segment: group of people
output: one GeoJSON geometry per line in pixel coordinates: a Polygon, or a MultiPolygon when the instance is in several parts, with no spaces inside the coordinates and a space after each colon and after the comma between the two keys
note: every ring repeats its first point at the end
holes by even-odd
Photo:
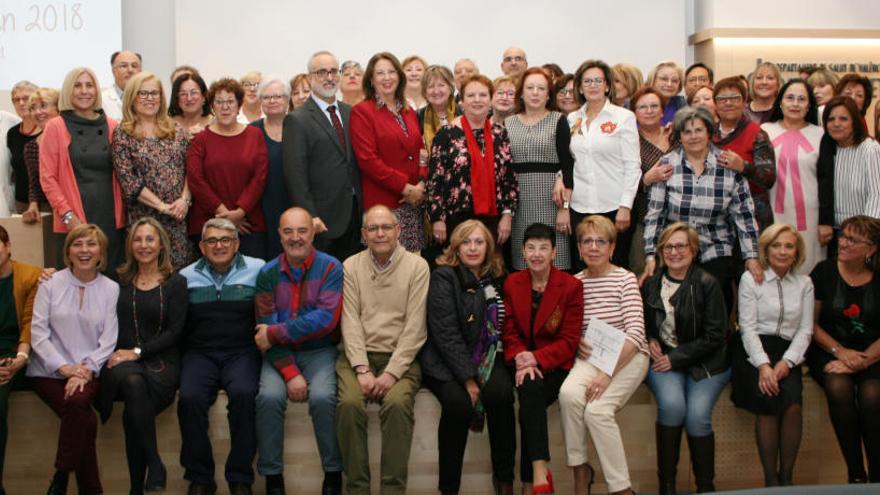
{"type": "Polygon", "coordinates": [[[511,47],[502,54],[502,76],[491,81],[467,58],[449,68],[380,51],[362,67],[321,50],[308,59],[307,72],[287,80],[255,72],[206,84],[193,66],[175,69],[169,96],[158,76],[141,70],[141,55],[123,50],[111,56],[115,84],[102,91],[90,68],[71,69],[60,91],[19,83],[11,94],[22,121],[6,133],[14,179],[15,208],[29,224],[51,214],[59,272],[11,262],[9,234],[0,228],[0,307],[2,444],[9,389],[26,373],[34,390],[62,419],[50,494],[65,493],[72,470],[82,493],[102,493],[95,449],[96,405],[104,422],[121,400],[132,494],[162,489],[167,476],[156,446],[155,416],[177,400],[185,473],[191,495],[216,492],[207,413],[222,388],[227,394],[231,444],[224,472],[232,494],[251,493],[254,460],[270,494],[284,494],[284,418],[288,401],[308,402],[324,474],[322,493],[370,493],[366,404],[378,403],[382,429],[381,493],[405,493],[416,394],[423,385],[440,401],[438,490],[445,494],[459,493],[467,434],[488,427],[494,492],[513,494],[516,450],[516,407],[520,417],[520,476],[526,494],[554,493],[546,409],[558,399],[566,454],[577,494],[589,493],[595,476],[586,444],[590,436],[610,493],[633,493],[623,441],[615,418],[641,383],[646,382],[657,402],[656,439],[660,493],[674,494],[682,431],[686,432],[698,492],[714,491],[715,444],[711,412],[729,381],[734,404],[755,414],[757,445],[767,486],[792,484],[802,425],[802,363],[826,392],[831,419],[852,483],[880,480],[880,349],[880,145],[869,136],[865,115],[873,97],[869,80],[854,74],[840,78],[823,68],[784,82],[775,64],[763,63],[752,74],[715,80],[711,67],[660,62],[646,77],[634,66],[587,59],[570,75],[553,64],[530,66],[523,49],[511,47]],[[595,360],[589,335],[611,331],[622,343],[610,369],[595,360]]]}

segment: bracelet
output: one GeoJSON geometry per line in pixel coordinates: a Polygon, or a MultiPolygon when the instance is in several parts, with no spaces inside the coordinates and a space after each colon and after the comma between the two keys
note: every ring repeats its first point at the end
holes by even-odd
{"type": "Polygon", "coordinates": [[[69,225],[74,215],[75,214],[71,211],[73,210],[69,210],[63,214],[61,220],[62,224],[67,225],[69,225]]]}
{"type": "Polygon", "coordinates": [[[28,354],[24,352],[17,352],[16,358],[19,357],[23,357],[27,363],[29,360],[29,354],[28,354]]]}

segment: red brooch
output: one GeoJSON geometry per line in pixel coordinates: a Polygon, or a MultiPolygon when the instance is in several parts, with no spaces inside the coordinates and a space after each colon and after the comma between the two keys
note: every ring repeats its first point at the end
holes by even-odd
{"type": "Polygon", "coordinates": [[[601,124],[600,128],[603,134],[610,134],[614,132],[617,126],[616,124],[610,121],[608,121],[601,124]]]}

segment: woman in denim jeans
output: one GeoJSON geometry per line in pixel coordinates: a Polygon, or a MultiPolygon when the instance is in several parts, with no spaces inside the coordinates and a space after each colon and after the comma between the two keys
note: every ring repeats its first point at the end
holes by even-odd
{"type": "Polygon", "coordinates": [[[699,250],[699,235],[687,223],[677,222],[668,226],[659,237],[660,268],[644,285],[645,324],[652,364],[646,382],[657,400],[658,408],[656,435],[660,494],[674,494],[676,468],[679,457],[681,430],[685,426],[698,493],[714,491],[714,436],[712,428],[712,410],[731,375],[726,355],[727,313],[721,287],[716,279],[694,263],[699,250]]]}

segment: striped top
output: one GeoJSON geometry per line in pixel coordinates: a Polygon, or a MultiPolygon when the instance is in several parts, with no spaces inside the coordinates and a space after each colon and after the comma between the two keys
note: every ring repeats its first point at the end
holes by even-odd
{"type": "Polygon", "coordinates": [[[880,218],[880,144],[868,137],[859,146],[839,147],[836,153],[834,163],[834,180],[835,226],[839,226],[846,219],[856,215],[867,215],[874,218],[880,218]]]}
{"type": "Polygon", "coordinates": [[[645,334],[643,303],[635,275],[631,272],[616,266],[612,271],[602,277],[594,278],[588,277],[585,269],[574,276],[583,282],[584,302],[583,332],[585,332],[591,318],[595,317],[616,328],[626,333],[627,340],[634,344],[641,353],[648,355],[647,341],[645,334]]]}

